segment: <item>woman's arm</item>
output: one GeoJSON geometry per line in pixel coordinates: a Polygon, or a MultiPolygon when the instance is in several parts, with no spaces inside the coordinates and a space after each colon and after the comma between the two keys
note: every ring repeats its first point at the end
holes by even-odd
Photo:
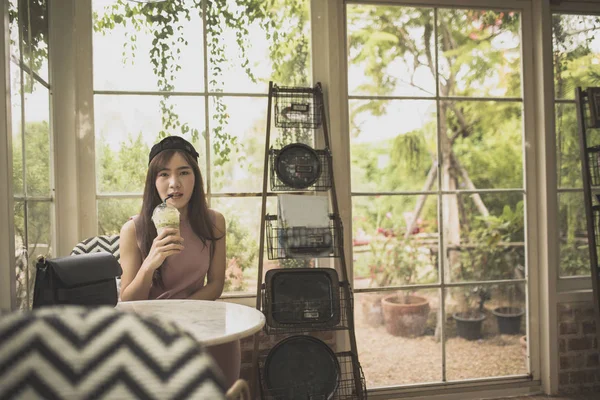
{"type": "Polygon", "coordinates": [[[226,258],[226,225],[225,220],[222,214],[216,211],[215,210],[216,218],[215,224],[216,226],[216,230],[215,234],[222,237],[214,242],[214,252],[212,261],[207,274],[207,284],[192,294],[188,299],[207,300],[216,300],[221,296],[223,289],[225,280],[226,258]]]}
{"type": "Polygon", "coordinates": [[[178,229],[166,229],[158,236],[154,240],[152,246],[146,259],[142,260],[141,254],[136,241],[136,231],[134,221],[130,220],[121,228],[119,247],[120,245],[120,260],[123,273],[121,279],[121,301],[146,300],[148,299],[154,271],[161,266],[165,258],[173,254],[179,253],[184,247],[180,244],[184,241],[179,235],[178,229]]]}
{"type": "Polygon", "coordinates": [[[122,301],[141,300],[147,300],[152,282],[153,271],[146,269],[141,270],[142,262],[141,254],[136,241],[136,232],[134,220],[130,220],[121,228],[119,245],[120,249],[120,261],[123,272],[121,278],[121,289],[120,296],[122,301]]]}

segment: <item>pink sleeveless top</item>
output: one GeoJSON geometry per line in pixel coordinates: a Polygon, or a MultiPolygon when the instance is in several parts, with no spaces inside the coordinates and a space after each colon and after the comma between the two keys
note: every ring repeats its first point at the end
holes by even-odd
{"type": "MultiPolygon", "coordinates": [[[[166,258],[161,268],[163,286],[152,285],[150,289],[149,299],[183,299],[187,298],[205,285],[205,280],[210,264],[210,252],[211,240],[206,240],[206,247],[199,237],[194,233],[188,220],[181,220],[180,227],[180,233],[184,240],[184,249],[178,254],[172,255],[166,258]]],[[[138,215],[133,218],[136,230],[136,240],[143,259],[148,255],[142,251],[141,241],[142,237],[140,233],[139,220],[138,215]]],[[[210,217],[214,224],[216,218],[213,211],[209,210],[210,217]]]]}

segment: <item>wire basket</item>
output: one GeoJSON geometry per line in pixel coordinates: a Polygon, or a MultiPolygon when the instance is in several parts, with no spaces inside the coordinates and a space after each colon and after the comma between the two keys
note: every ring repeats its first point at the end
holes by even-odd
{"type": "MultiPolygon", "coordinates": [[[[300,385],[292,387],[285,387],[269,388],[265,379],[264,372],[264,368],[266,357],[259,359],[259,370],[262,400],[277,400],[298,399],[298,398],[314,400],[351,400],[355,399],[360,400],[367,399],[367,394],[364,374],[356,356],[349,352],[336,353],[341,372],[340,379],[336,390],[332,395],[328,393],[316,393],[311,385],[300,385]]],[[[290,360],[290,365],[295,361],[290,360]]]]}
{"type": "Polygon", "coordinates": [[[339,257],[341,252],[342,236],[342,224],[340,219],[332,213],[330,217],[329,227],[320,227],[316,228],[310,227],[279,227],[277,215],[270,215],[265,215],[267,235],[267,255],[269,260],[283,259],[312,258],[324,258],[339,257]]]}
{"type": "Polygon", "coordinates": [[[275,126],[281,128],[291,128],[298,127],[314,129],[320,126],[322,119],[323,106],[322,101],[322,92],[319,84],[313,88],[295,87],[280,87],[273,85],[273,96],[275,99],[275,126]]]}
{"type": "Polygon", "coordinates": [[[594,146],[587,149],[588,164],[591,182],[591,186],[600,186],[600,146],[594,146]]]}
{"type": "Polygon", "coordinates": [[[586,92],[588,107],[589,107],[586,113],[587,118],[587,122],[588,128],[600,128],[600,88],[596,87],[589,87],[586,92]]]}
{"type": "Polygon", "coordinates": [[[348,318],[348,314],[353,312],[353,298],[352,291],[347,282],[339,282],[339,286],[338,297],[332,306],[330,301],[323,300],[306,302],[304,301],[272,302],[271,292],[266,289],[262,288],[262,312],[266,315],[270,313],[274,320],[278,319],[276,315],[285,314],[285,316],[293,315],[295,320],[302,320],[306,312],[310,312],[310,310],[323,311],[330,311],[332,316],[338,316],[337,323],[333,325],[323,322],[312,323],[308,322],[290,324],[278,323],[277,326],[273,326],[268,323],[264,324],[264,331],[268,334],[293,334],[320,331],[327,331],[349,329],[348,318]]]}
{"type": "MultiPolygon", "coordinates": [[[[318,158],[320,171],[317,178],[310,184],[304,187],[293,187],[280,179],[277,163],[278,156],[283,149],[270,149],[269,157],[270,163],[270,175],[271,191],[294,191],[300,189],[307,191],[327,191],[331,186],[330,162],[331,156],[329,149],[313,150],[318,158]]],[[[297,164],[288,166],[299,173],[303,173],[297,169],[302,168],[301,161],[297,164]]]]}

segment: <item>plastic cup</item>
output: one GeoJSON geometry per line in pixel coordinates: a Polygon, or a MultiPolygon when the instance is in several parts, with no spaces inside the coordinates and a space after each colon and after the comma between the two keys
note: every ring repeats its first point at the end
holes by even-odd
{"type": "Polygon", "coordinates": [[[152,220],[157,230],[159,236],[163,230],[169,228],[173,228],[179,230],[180,226],[180,214],[178,210],[173,206],[169,204],[165,203],[160,203],[154,210],[152,216],[152,220]]]}

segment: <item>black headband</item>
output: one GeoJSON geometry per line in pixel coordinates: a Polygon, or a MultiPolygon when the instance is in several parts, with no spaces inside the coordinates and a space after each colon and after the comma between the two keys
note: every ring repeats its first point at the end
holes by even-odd
{"type": "Polygon", "coordinates": [[[193,156],[197,160],[199,156],[193,145],[181,137],[177,136],[170,136],[165,138],[158,143],[154,145],[151,149],[149,156],[149,164],[156,155],[165,150],[182,150],[193,156]]]}

